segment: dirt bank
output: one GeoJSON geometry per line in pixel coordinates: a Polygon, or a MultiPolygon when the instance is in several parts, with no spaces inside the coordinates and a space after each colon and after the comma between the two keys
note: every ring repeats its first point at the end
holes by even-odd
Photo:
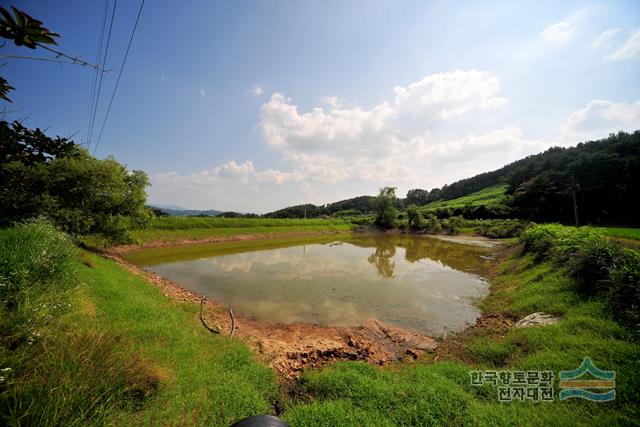
{"type": "MultiPolygon", "coordinates": [[[[283,324],[261,321],[235,314],[236,329],[233,338],[241,339],[257,351],[266,362],[280,375],[285,378],[296,378],[304,368],[317,368],[338,360],[360,360],[377,365],[383,365],[394,361],[405,360],[412,361],[425,352],[433,352],[439,343],[433,338],[382,323],[373,319],[362,326],[354,327],[331,327],[305,323],[283,324]]],[[[102,255],[113,260],[131,272],[141,276],[161,290],[165,296],[181,301],[188,301],[199,304],[201,300],[201,296],[187,290],[167,279],[143,269],[127,261],[120,256],[122,246],[119,253],[107,253],[102,255]]],[[[205,301],[205,319],[209,325],[219,328],[222,335],[229,335],[231,330],[231,319],[227,308],[210,301],[205,301]]],[[[194,318],[194,327],[203,327],[197,318],[194,318]]]]}

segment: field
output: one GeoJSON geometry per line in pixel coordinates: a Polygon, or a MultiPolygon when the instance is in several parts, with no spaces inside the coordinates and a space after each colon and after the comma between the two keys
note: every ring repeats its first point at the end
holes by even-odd
{"type": "Polygon", "coordinates": [[[421,210],[428,210],[442,208],[461,208],[467,206],[478,206],[483,205],[488,207],[493,206],[504,205],[508,198],[506,194],[506,185],[498,185],[496,186],[488,187],[477,192],[458,198],[450,200],[439,200],[423,206],[421,210]]]}
{"type": "Polygon", "coordinates": [[[338,219],[280,219],[254,218],[176,217],[157,217],[152,219],[151,223],[148,228],[131,230],[130,234],[137,243],[146,243],[154,241],[173,242],[183,240],[201,240],[221,236],[256,234],[276,235],[280,234],[303,233],[340,232],[351,230],[351,222],[338,219]]]}
{"type": "Polygon", "coordinates": [[[640,240],[640,228],[631,228],[609,227],[601,227],[607,235],[620,238],[634,240],[640,240]]]}

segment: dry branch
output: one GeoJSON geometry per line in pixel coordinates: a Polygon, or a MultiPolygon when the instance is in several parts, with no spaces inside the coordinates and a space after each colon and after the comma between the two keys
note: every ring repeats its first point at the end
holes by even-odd
{"type": "Polygon", "coordinates": [[[219,334],[220,330],[211,327],[207,324],[205,319],[204,316],[204,302],[206,298],[206,295],[203,295],[201,299],[200,306],[200,319],[202,323],[206,329],[213,333],[219,334]]]}
{"type": "Polygon", "coordinates": [[[235,318],[231,307],[229,307],[229,312],[231,319],[231,328],[230,339],[233,338],[235,331],[236,328],[235,323],[235,318]]]}

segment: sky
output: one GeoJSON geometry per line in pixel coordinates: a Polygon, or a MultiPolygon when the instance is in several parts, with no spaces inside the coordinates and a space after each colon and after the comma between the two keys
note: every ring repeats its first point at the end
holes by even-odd
{"type": "MultiPolygon", "coordinates": [[[[103,80],[92,138],[88,137],[91,86],[95,75],[90,68],[7,58],[0,72],[15,89],[6,119],[22,119],[27,126],[45,128],[49,135],[71,136],[101,159],[111,155],[131,169],[143,169],[150,176],[149,202],[156,205],[263,213],[291,205],[306,203],[322,204],[365,194],[374,195],[383,186],[396,186],[401,197],[411,188],[429,189],[499,167],[552,146],[569,146],[614,132],[640,130],[640,2],[634,1],[321,1],[146,1],[102,138],[97,139],[140,5],[136,0],[117,2],[103,80]]],[[[105,3],[101,0],[52,2],[21,0],[18,6],[60,35],[59,50],[94,63],[96,59],[105,3]]],[[[47,52],[6,44],[0,53],[47,57],[47,52]]],[[[109,0],[109,19],[114,0],[109,0]]],[[[0,0],[4,8],[13,3],[0,0]]]]}

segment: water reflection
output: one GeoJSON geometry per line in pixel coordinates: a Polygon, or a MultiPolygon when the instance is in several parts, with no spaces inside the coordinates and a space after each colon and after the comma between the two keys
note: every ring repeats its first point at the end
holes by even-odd
{"type": "Polygon", "coordinates": [[[177,282],[198,293],[206,293],[210,298],[231,306],[239,313],[277,322],[311,322],[332,325],[358,325],[368,319],[374,318],[426,333],[439,334],[445,327],[450,330],[463,327],[466,321],[473,321],[478,313],[471,303],[486,293],[487,285],[481,277],[488,270],[490,249],[453,243],[421,236],[393,236],[372,234],[348,236],[340,239],[290,242],[239,252],[232,248],[231,253],[220,252],[218,247],[212,255],[209,248],[202,248],[200,253],[182,248],[136,254],[149,269],[177,282]]]}

